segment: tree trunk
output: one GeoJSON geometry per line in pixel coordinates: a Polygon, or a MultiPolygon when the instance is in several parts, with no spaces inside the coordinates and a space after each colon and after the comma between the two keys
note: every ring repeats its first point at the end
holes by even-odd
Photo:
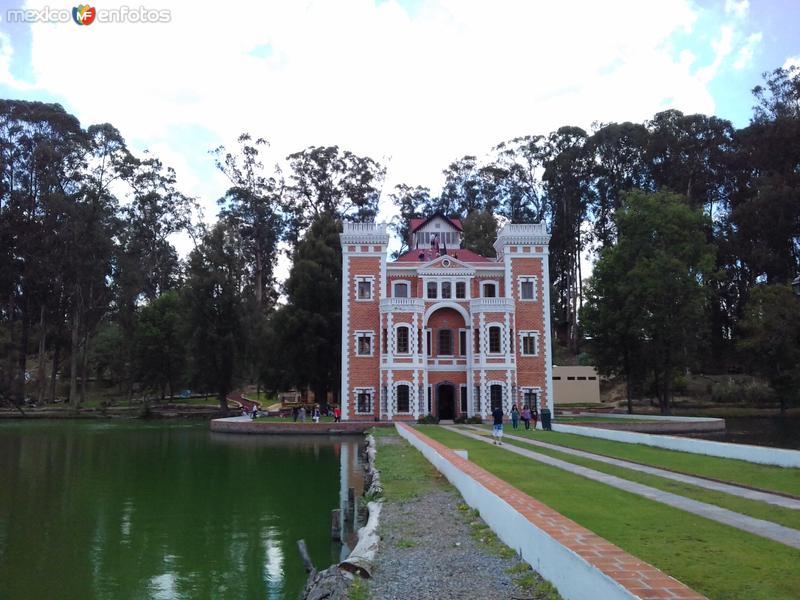
{"type": "Polygon", "coordinates": [[[81,402],[83,404],[86,400],[88,380],[88,367],[89,345],[89,335],[88,330],[84,332],[84,340],[82,346],[81,377],[81,388],[80,392],[81,402]]]}
{"type": "Polygon", "coordinates": [[[80,323],[78,303],[79,305],[78,294],[76,290],[76,298],[74,303],[72,319],[71,347],[70,366],[70,383],[69,402],[74,408],[78,407],[79,403],[77,381],[79,346],[79,327],[80,323]]]}
{"type": "Polygon", "coordinates": [[[9,294],[8,302],[9,338],[9,350],[7,358],[7,363],[4,376],[3,389],[8,391],[10,397],[13,397],[15,385],[15,375],[16,371],[15,366],[15,351],[16,347],[15,330],[15,303],[13,292],[9,294]]]}
{"type": "Polygon", "coordinates": [[[45,401],[46,387],[46,374],[45,361],[46,339],[45,308],[44,303],[40,308],[40,334],[38,356],[37,383],[37,403],[41,404],[45,401]]]}
{"type": "Polygon", "coordinates": [[[221,410],[226,414],[228,413],[227,394],[228,393],[221,393],[217,395],[219,400],[221,410]]]}
{"type": "Polygon", "coordinates": [[[625,350],[623,358],[623,365],[625,373],[626,390],[627,404],[627,414],[633,414],[632,401],[631,379],[630,364],[630,359],[627,350],[625,350]]]}
{"type": "Polygon", "coordinates": [[[673,376],[674,376],[670,359],[668,358],[664,367],[663,380],[662,384],[663,386],[663,391],[661,403],[661,414],[666,416],[671,414],[671,406],[673,390],[673,376]]]}
{"type": "Polygon", "coordinates": [[[256,234],[255,252],[256,268],[255,272],[256,300],[258,308],[262,308],[263,304],[263,272],[260,243],[256,234]]]}
{"type": "Polygon", "coordinates": [[[57,376],[60,359],[60,354],[61,346],[57,336],[56,337],[53,354],[51,378],[51,401],[54,402],[56,398],[57,376]]]}
{"type": "Polygon", "coordinates": [[[21,327],[21,335],[19,344],[18,367],[18,374],[19,380],[17,393],[18,403],[23,404],[25,400],[27,354],[29,339],[29,313],[28,306],[29,302],[27,298],[22,304],[21,327]]]}

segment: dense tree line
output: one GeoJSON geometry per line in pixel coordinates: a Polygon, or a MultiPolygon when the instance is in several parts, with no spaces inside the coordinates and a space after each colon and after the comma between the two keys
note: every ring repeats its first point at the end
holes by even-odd
{"type": "MultiPolygon", "coordinates": [[[[384,171],[374,160],[332,147],[312,147],[288,156],[289,176],[263,162],[267,141],[243,134],[232,152],[222,147],[212,150],[212,159],[231,183],[220,203],[219,219],[213,227],[203,225],[196,200],[180,193],[174,172],[154,157],[135,158],[116,128],[107,124],[84,128],[59,105],[10,100],[0,102],[0,254],[0,399],[21,407],[25,401],[47,402],[65,394],[75,408],[87,398],[87,383],[93,377],[118,387],[118,393],[131,399],[172,396],[186,386],[217,394],[224,408],[226,395],[242,380],[262,380],[270,388],[310,385],[324,394],[338,372],[329,365],[338,354],[338,318],[319,310],[340,311],[338,292],[341,264],[337,230],[340,219],[375,219],[384,171]],[[290,305],[280,307],[275,268],[281,242],[287,242],[294,257],[292,276],[285,286],[290,305]],[[308,362],[300,352],[283,354],[264,343],[274,331],[282,331],[314,349],[315,363],[308,362]],[[182,260],[174,245],[176,234],[190,235],[195,248],[182,260]],[[303,269],[321,267],[323,272],[313,276],[313,285],[301,282],[303,269]],[[319,232],[328,250],[321,256],[311,238],[319,232]],[[57,385],[58,374],[69,381],[68,392],[57,385]]],[[[286,338],[274,343],[287,352],[286,338]]]]}
{"type": "MultiPolygon", "coordinates": [[[[226,394],[242,381],[257,382],[272,391],[292,386],[311,387],[319,394],[338,389],[341,297],[339,232],[343,220],[374,220],[386,170],[378,162],[336,147],[311,147],[285,157],[282,168],[268,162],[269,143],[243,133],[234,147],[213,149],[210,159],[230,181],[215,226],[203,226],[195,200],[181,193],[174,173],[153,156],[133,157],[120,133],[109,124],[83,127],[58,105],[5,100],[0,107],[0,396],[20,406],[25,396],[42,402],[56,397],[56,372],[69,378],[69,400],[78,407],[93,376],[114,384],[128,397],[168,396],[185,387],[216,393],[224,407],[226,394]],[[289,279],[279,285],[274,271],[281,251],[293,259],[289,279]],[[183,260],[173,246],[176,234],[190,235],[195,249],[183,260]],[[34,356],[37,369],[32,375],[27,362],[34,356]]],[[[800,264],[800,75],[796,69],[777,69],[754,91],[756,103],[751,123],[739,130],[722,118],[667,110],[642,123],[599,123],[589,131],[568,125],[546,135],[526,135],[498,144],[484,157],[464,156],[446,167],[441,192],[405,183],[387,193],[399,212],[392,226],[406,251],[409,219],[439,212],[463,219],[465,246],[488,256],[499,224],[546,221],[552,236],[550,251],[552,314],[556,343],[573,356],[587,350],[603,372],[622,376],[636,388],[649,384],[668,412],[674,378],[684,370],[754,369],[768,376],[785,400],[797,389],[797,367],[791,363],[755,360],[766,346],[788,348],[780,356],[796,356],[799,341],[781,302],[800,264]],[[591,279],[582,271],[587,253],[598,259],[591,279]]]]}

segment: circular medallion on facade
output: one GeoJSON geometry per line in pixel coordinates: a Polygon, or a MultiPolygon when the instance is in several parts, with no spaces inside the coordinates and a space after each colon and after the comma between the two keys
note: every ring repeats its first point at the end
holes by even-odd
{"type": "Polygon", "coordinates": [[[449,267],[451,263],[452,262],[448,259],[444,259],[442,262],[442,266],[445,267],[449,267]]]}

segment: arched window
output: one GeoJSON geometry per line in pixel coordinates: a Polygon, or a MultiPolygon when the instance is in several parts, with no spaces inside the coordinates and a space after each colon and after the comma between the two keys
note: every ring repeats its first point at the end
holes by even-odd
{"type": "Polygon", "coordinates": [[[490,402],[491,410],[494,410],[498,407],[502,409],[503,390],[503,386],[499,384],[494,384],[490,386],[490,402]]]}
{"type": "Polygon", "coordinates": [[[409,354],[409,328],[405,326],[401,326],[397,328],[396,342],[397,354],[409,354]]]}
{"type": "Polygon", "coordinates": [[[489,353],[501,353],[501,326],[489,326],[489,353]]]}
{"type": "Polygon", "coordinates": [[[397,413],[406,413],[410,412],[410,390],[408,385],[405,384],[401,384],[397,386],[396,400],[397,402],[397,413]]]}

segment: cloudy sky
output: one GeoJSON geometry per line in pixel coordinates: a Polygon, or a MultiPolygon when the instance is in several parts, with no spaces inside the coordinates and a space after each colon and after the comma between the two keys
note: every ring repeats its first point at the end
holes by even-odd
{"type": "MultiPolygon", "coordinates": [[[[718,114],[741,126],[748,122],[752,102],[749,90],[760,81],[760,73],[800,58],[800,0],[555,0],[551,1],[369,0],[200,3],[196,1],[142,0],[147,9],[169,9],[168,23],[20,23],[10,23],[8,9],[71,9],[71,3],[0,1],[0,97],[59,102],[85,125],[112,122],[136,151],[149,150],[176,169],[183,191],[199,198],[211,214],[227,183],[215,170],[207,150],[233,141],[243,130],[271,140],[274,160],[310,145],[338,145],[376,158],[388,166],[387,191],[397,182],[441,187],[441,169],[463,154],[485,154],[494,144],[517,135],[546,133],[563,124],[590,128],[593,122],[643,121],[664,108],[718,114]]],[[[125,3],[92,4],[101,11],[125,3]]]]}

